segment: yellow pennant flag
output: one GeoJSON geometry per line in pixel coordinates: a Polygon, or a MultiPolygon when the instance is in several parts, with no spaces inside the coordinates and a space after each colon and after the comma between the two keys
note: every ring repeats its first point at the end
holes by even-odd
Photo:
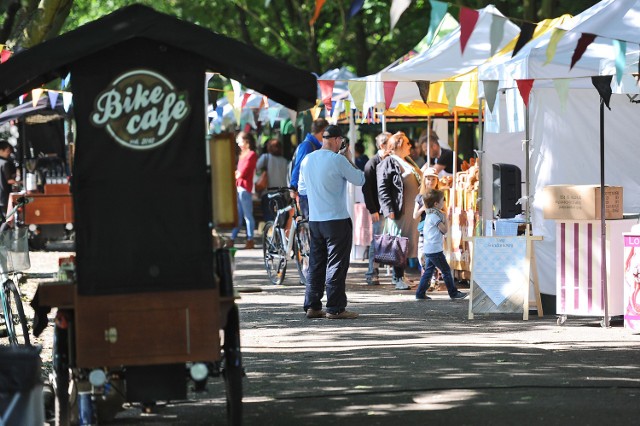
{"type": "Polygon", "coordinates": [[[546,60],[544,64],[545,65],[549,64],[555,55],[556,50],[558,42],[559,42],[566,32],[566,30],[561,29],[557,28],[553,28],[552,31],[549,42],[546,52],[546,60]]]}
{"type": "Polygon", "coordinates": [[[452,112],[455,105],[456,105],[456,101],[457,97],[462,85],[462,81],[445,81],[444,84],[445,93],[448,101],[448,108],[449,112],[452,112]]]}
{"type": "Polygon", "coordinates": [[[362,112],[365,98],[366,86],[366,82],[364,81],[348,80],[348,88],[352,98],[354,102],[354,106],[360,111],[362,112]]]}
{"type": "Polygon", "coordinates": [[[44,89],[40,88],[36,89],[34,89],[31,91],[32,99],[32,103],[33,107],[36,107],[37,103],[44,91],[44,89]]]}

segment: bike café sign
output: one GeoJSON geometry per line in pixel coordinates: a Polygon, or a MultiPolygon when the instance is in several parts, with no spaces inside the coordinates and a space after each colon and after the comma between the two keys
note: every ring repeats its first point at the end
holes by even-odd
{"type": "Polygon", "coordinates": [[[138,150],[143,150],[157,148],[173,136],[190,110],[186,91],[177,91],[173,84],[165,77],[159,73],[143,69],[137,69],[125,73],[116,78],[96,99],[90,118],[92,124],[98,127],[104,127],[111,136],[120,144],[126,147],[138,150]]]}

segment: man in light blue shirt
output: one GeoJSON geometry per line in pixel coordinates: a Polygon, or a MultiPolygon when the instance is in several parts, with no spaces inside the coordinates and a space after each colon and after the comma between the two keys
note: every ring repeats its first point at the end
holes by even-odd
{"type": "Polygon", "coordinates": [[[345,284],[352,242],[352,223],[347,207],[347,182],[360,186],[364,184],[364,172],[354,165],[341,130],[338,126],[330,125],[324,130],[322,148],[307,155],[301,164],[298,188],[301,195],[307,195],[309,202],[310,255],[304,306],[307,318],[353,319],[359,315],[354,312],[346,311],[347,301],[345,284]],[[322,308],[321,300],[326,286],[327,295],[326,312],[322,308]]]}

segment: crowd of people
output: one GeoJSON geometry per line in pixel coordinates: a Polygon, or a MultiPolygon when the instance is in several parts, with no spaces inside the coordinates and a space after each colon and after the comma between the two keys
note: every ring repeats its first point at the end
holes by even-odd
{"type": "MultiPolygon", "coordinates": [[[[290,164],[282,155],[282,144],[277,138],[268,140],[264,146],[264,153],[257,157],[255,136],[241,131],[236,139],[240,154],[235,174],[237,193],[238,224],[233,230],[227,246],[232,246],[241,229],[246,227],[247,241],[245,248],[253,248],[255,221],[253,215],[252,193],[255,174],[265,174],[270,187],[289,187],[291,197],[297,201],[303,216],[308,219],[310,232],[310,254],[305,296],[303,308],[308,318],[352,319],[359,315],[347,309],[346,280],[352,243],[353,227],[348,210],[346,193],[347,183],[362,187],[365,204],[370,214],[373,236],[385,233],[408,238],[408,259],[417,259],[422,274],[414,294],[417,300],[429,299],[426,293],[436,275],[440,273],[451,299],[464,299],[467,295],[456,288],[452,272],[444,254],[443,239],[448,230],[444,192],[439,188],[440,176],[452,175],[454,158],[452,151],[440,145],[437,135],[432,131],[422,133],[417,142],[413,142],[402,132],[392,133],[384,132],[375,137],[376,152],[371,158],[367,158],[362,141],[354,145],[354,159],[339,126],[331,125],[322,117],[313,121],[310,131],[296,149],[290,164]],[[327,298],[324,310],[321,301],[326,291],[327,298]]],[[[396,290],[410,290],[416,286],[405,277],[406,264],[393,267],[392,284],[396,290]]],[[[374,263],[373,240],[369,248],[369,263],[365,278],[368,285],[380,285],[379,266],[374,263]]],[[[261,189],[260,197],[264,221],[273,220],[273,215],[265,191],[261,189]]]]}

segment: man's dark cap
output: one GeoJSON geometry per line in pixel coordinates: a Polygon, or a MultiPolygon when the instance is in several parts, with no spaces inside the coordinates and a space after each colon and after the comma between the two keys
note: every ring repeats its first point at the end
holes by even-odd
{"type": "Polygon", "coordinates": [[[342,137],[343,135],[342,131],[339,126],[335,125],[329,125],[324,131],[324,132],[322,137],[325,138],[342,137]]]}

